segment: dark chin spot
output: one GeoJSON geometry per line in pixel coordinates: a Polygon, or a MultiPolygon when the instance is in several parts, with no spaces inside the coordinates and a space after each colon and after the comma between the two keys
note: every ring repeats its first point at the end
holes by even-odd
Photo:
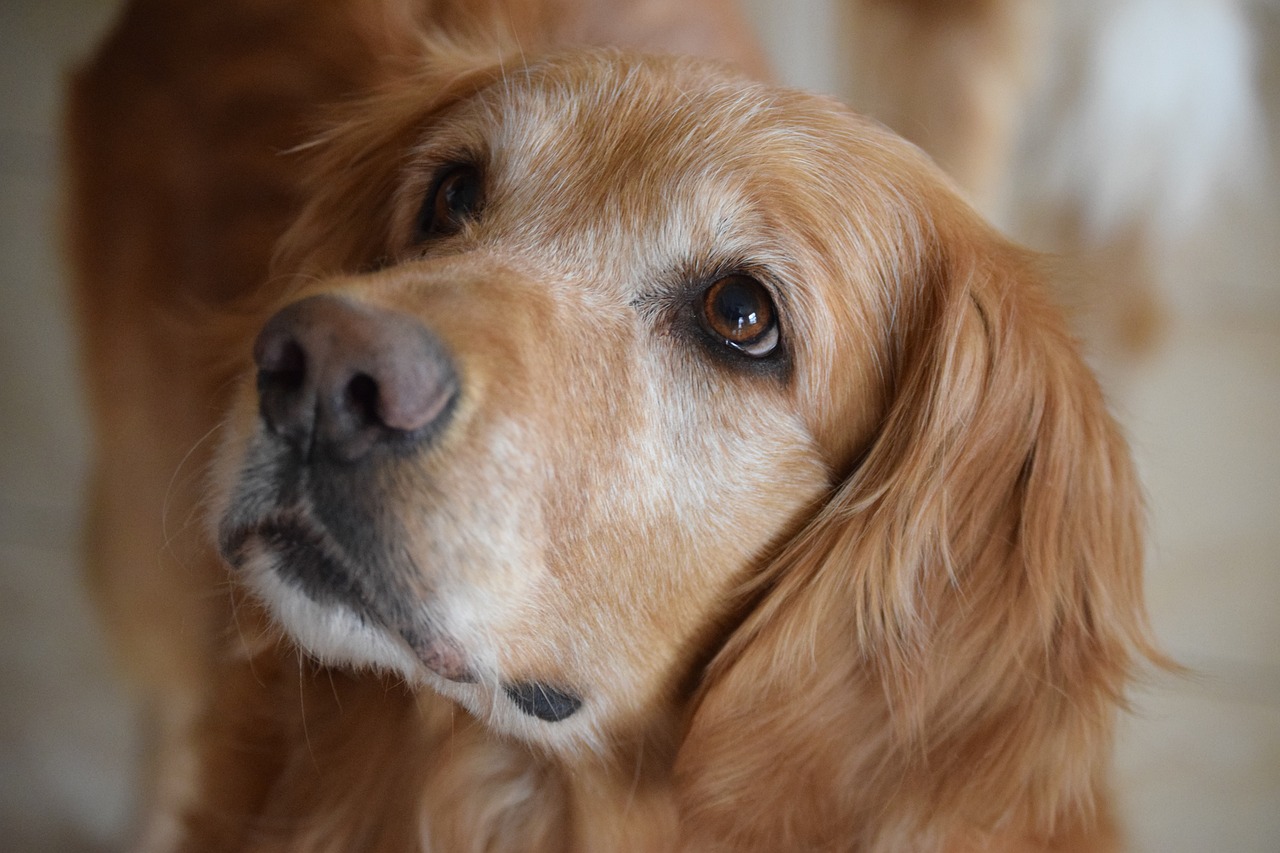
{"type": "Polygon", "coordinates": [[[548,722],[556,722],[568,718],[582,706],[582,698],[568,691],[535,682],[517,682],[504,685],[504,690],[517,707],[526,714],[548,722]]]}

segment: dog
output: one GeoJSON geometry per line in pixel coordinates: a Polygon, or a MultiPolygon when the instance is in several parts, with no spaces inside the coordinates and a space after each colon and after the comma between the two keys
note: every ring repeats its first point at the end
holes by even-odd
{"type": "Polygon", "coordinates": [[[1127,682],[1153,651],[1142,610],[1141,496],[1127,447],[1048,292],[1041,261],[995,234],[920,151],[829,99],[770,85],[727,8],[502,4],[427,10],[389,0],[174,5],[139,1],[75,83],[70,121],[72,250],[86,369],[99,441],[90,532],[93,581],[120,648],[156,717],[153,780],[141,847],[154,850],[827,851],[1099,851],[1119,845],[1105,781],[1111,740],[1127,682]],[[691,45],[679,15],[725,24],[691,45]]]}

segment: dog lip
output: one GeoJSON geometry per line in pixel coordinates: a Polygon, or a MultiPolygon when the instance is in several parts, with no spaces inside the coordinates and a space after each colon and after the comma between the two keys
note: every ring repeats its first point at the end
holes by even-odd
{"type": "Polygon", "coordinates": [[[218,530],[217,543],[219,553],[225,562],[232,568],[238,570],[242,569],[247,559],[246,546],[251,538],[261,535],[264,522],[260,521],[256,523],[248,523],[232,524],[224,522],[218,530]]]}
{"type": "Polygon", "coordinates": [[[396,598],[379,591],[380,584],[370,582],[365,573],[352,565],[344,551],[324,526],[313,521],[302,512],[284,509],[272,512],[232,534],[231,541],[239,545],[233,555],[242,564],[246,555],[245,543],[252,538],[259,542],[264,551],[272,556],[270,572],[321,606],[344,605],[371,622],[388,626],[404,624],[404,618],[396,618],[399,609],[396,598]]]}
{"type": "Polygon", "coordinates": [[[400,635],[418,659],[427,669],[448,680],[457,683],[475,683],[477,678],[470,668],[463,652],[457,644],[450,640],[435,634],[425,635],[413,629],[401,629],[400,635]]]}
{"type": "Polygon", "coordinates": [[[334,599],[347,606],[354,607],[366,617],[382,624],[403,640],[413,655],[425,668],[450,681],[458,683],[473,683],[477,681],[464,653],[457,643],[432,630],[394,624],[398,619],[389,624],[378,608],[358,595],[353,599],[347,594],[356,591],[349,579],[350,569],[324,546],[330,534],[298,511],[277,510],[253,522],[230,527],[220,532],[219,541],[224,558],[235,568],[242,568],[247,558],[245,546],[250,539],[257,538],[273,551],[281,551],[280,543],[288,541],[311,552],[314,558],[329,568],[322,574],[332,583],[319,585],[291,567],[277,573],[298,585],[301,592],[319,603],[324,603],[319,599],[334,599]],[[352,587],[345,590],[330,588],[334,583],[352,587]]]}

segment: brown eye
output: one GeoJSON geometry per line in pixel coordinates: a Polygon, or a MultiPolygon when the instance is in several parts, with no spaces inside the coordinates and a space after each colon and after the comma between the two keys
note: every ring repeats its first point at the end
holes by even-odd
{"type": "Polygon", "coordinates": [[[481,175],[478,169],[469,165],[457,165],[445,169],[437,179],[427,197],[419,214],[416,230],[416,238],[420,240],[457,233],[467,221],[475,217],[483,204],[483,188],[481,175]]]}
{"type": "Polygon", "coordinates": [[[706,330],[727,345],[745,354],[758,358],[770,355],[780,342],[775,307],[767,289],[756,279],[743,275],[730,275],[716,281],[703,293],[700,314],[706,330]]]}

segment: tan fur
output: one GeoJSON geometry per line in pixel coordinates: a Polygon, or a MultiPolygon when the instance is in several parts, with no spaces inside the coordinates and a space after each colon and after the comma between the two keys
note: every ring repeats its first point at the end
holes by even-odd
{"type": "MultiPolygon", "coordinates": [[[[491,39],[419,38],[412,29],[450,11],[329,4],[320,19],[284,14],[260,45],[264,61],[327,24],[361,33],[330,66],[322,49],[287,79],[299,87],[258,125],[241,112],[218,143],[219,111],[187,108],[191,91],[213,92],[243,45],[230,39],[205,62],[174,61],[175,78],[137,99],[120,94],[143,74],[137,39],[162,11],[140,2],[105,55],[79,78],[72,120],[74,229],[82,321],[99,422],[98,577],[123,646],[170,726],[146,841],[155,850],[675,851],[1104,850],[1114,843],[1105,780],[1114,717],[1136,660],[1149,654],[1141,606],[1141,505],[1127,450],[1044,288],[1036,260],[992,233],[915,149],[830,101],[753,82],[707,62],[590,51],[539,56],[536,50],[606,18],[555,6],[524,20],[508,9],[491,39]],[[397,464],[372,498],[416,568],[402,592],[458,643],[475,668],[475,684],[450,683],[345,631],[317,628],[295,594],[274,586],[270,559],[253,557],[227,581],[209,533],[235,506],[260,434],[248,355],[254,333],[276,307],[310,293],[334,293],[414,317],[446,343],[464,378],[458,408],[437,443],[397,464]],[[776,289],[787,362],[761,372],[716,355],[688,326],[689,287],[728,268],[750,270],[776,289]],[[436,167],[463,154],[481,159],[493,182],[482,218],[440,244],[415,245],[411,224],[436,167]],[[499,685],[513,678],[573,685],[584,707],[559,723],[530,720],[511,707],[499,685]],[[282,157],[329,100],[372,89],[306,151],[282,157]],[[220,228],[209,194],[241,199],[220,228]]],[[[706,52],[749,57],[729,42],[706,52]]]]}

